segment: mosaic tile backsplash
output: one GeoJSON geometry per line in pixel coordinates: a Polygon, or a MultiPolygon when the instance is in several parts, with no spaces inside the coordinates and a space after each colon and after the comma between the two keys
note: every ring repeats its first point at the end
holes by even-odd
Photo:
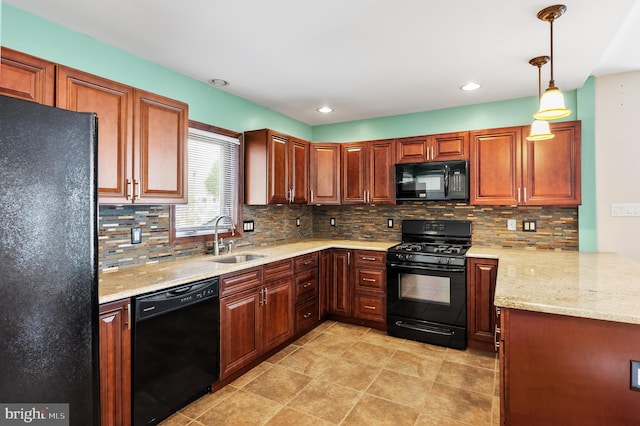
{"type": "MultiPolygon", "coordinates": [[[[312,238],[400,241],[401,237],[400,227],[402,219],[455,219],[472,221],[473,244],[479,246],[490,246],[508,248],[526,248],[548,250],[578,250],[578,208],[534,207],[472,206],[465,203],[445,202],[425,203],[409,203],[386,206],[313,206],[300,205],[288,206],[244,206],[244,220],[254,220],[255,231],[236,239],[236,247],[250,250],[250,246],[259,246],[312,238]],[[522,232],[522,219],[537,219],[537,232],[522,232]],[[507,219],[517,219],[517,231],[507,231],[507,219]],[[388,228],[388,219],[393,219],[393,228],[388,228]],[[330,218],[335,218],[335,226],[330,225],[330,218]],[[300,226],[296,226],[296,218],[300,218],[300,226]]],[[[170,207],[165,205],[108,206],[99,206],[99,269],[103,271],[171,260],[202,253],[208,250],[204,243],[196,243],[170,246],[169,241],[170,207]],[[142,243],[131,245],[131,231],[132,227],[140,227],[142,231],[142,243]]]]}

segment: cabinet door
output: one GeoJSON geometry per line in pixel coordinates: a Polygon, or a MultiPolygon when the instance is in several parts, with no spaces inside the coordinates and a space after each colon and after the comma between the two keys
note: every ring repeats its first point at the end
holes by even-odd
{"type": "Polygon", "coordinates": [[[340,144],[310,143],[310,204],[340,205],[340,144]]]}
{"type": "Polygon", "coordinates": [[[493,129],[470,132],[470,141],[471,145],[470,152],[470,204],[481,205],[518,205],[518,192],[522,190],[521,183],[521,155],[520,151],[521,131],[520,126],[511,128],[493,129]]]}
{"type": "MultiPolygon", "coordinates": [[[[555,137],[549,140],[537,141],[522,141],[527,146],[523,151],[523,157],[526,197],[523,192],[523,203],[531,205],[556,205],[575,206],[581,204],[581,158],[580,154],[581,136],[581,126],[579,121],[575,122],[551,123],[551,130],[555,137]]],[[[530,129],[525,128],[526,135],[530,129]]]]}
{"type": "Polygon", "coordinates": [[[345,316],[351,316],[351,268],[350,264],[351,258],[351,250],[335,249],[332,252],[332,273],[329,299],[330,309],[330,313],[345,316]]]}
{"type": "Polygon", "coordinates": [[[267,155],[268,163],[267,181],[268,183],[268,204],[283,204],[288,203],[289,190],[288,171],[287,167],[288,159],[288,141],[285,137],[269,132],[268,149],[267,155]]]}
{"type": "Polygon", "coordinates": [[[395,204],[394,177],[394,140],[385,140],[383,141],[374,141],[369,143],[368,187],[367,203],[372,204],[395,204]]]}
{"type": "Polygon", "coordinates": [[[416,137],[402,138],[396,140],[396,163],[406,163],[423,162],[427,161],[428,136],[420,136],[416,137]]]}
{"type": "Polygon", "coordinates": [[[0,47],[1,66],[0,71],[0,94],[51,106],[54,106],[54,86],[55,64],[30,55],[25,54],[5,47],[0,47]]]}
{"type": "Polygon", "coordinates": [[[367,189],[366,175],[367,159],[367,152],[365,143],[351,143],[342,145],[342,204],[365,204],[365,192],[367,189]]]}
{"type": "Polygon", "coordinates": [[[289,198],[291,203],[298,204],[307,204],[309,191],[309,175],[308,171],[309,157],[309,142],[291,138],[289,152],[289,181],[290,193],[289,198]]]}
{"type": "Polygon", "coordinates": [[[331,286],[332,266],[331,250],[324,250],[320,253],[319,276],[319,319],[323,318],[329,313],[329,290],[331,286]]]}
{"type": "Polygon", "coordinates": [[[261,290],[262,294],[261,303],[261,321],[259,330],[259,334],[262,338],[262,352],[265,352],[284,342],[294,335],[294,308],[293,291],[294,281],[293,276],[276,281],[265,286],[261,290]]]}
{"type": "Polygon", "coordinates": [[[468,290],[467,299],[467,309],[468,347],[490,351],[495,351],[494,342],[494,335],[496,323],[495,307],[493,303],[497,275],[498,261],[494,259],[469,258],[467,272],[467,285],[468,290]]]}
{"type": "Polygon", "coordinates": [[[260,336],[258,328],[258,320],[260,313],[260,300],[259,293],[256,289],[220,299],[220,374],[222,378],[239,369],[250,362],[260,354],[260,336]]]}
{"type": "Polygon", "coordinates": [[[58,66],[57,77],[56,105],[61,108],[79,112],[96,112],[98,117],[98,193],[100,202],[120,203],[131,202],[132,182],[132,161],[133,88],[70,68],[58,66]]]}
{"type": "Polygon", "coordinates": [[[131,424],[131,361],[130,328],[131,315],[130,308],[130,301],[126,300],[115,302],[99,306],[99,351],[101,426],[126,426],[131,424]]]}
{"type": "Polygon", "coordinates": [[[469,157],[469,132],[454,132],[456,133],[451,133],[435,135],[430,136],[431,154],[430,159],[436,161],[468,159],[469,157]]]}
{"type": "Polygon", "coordinates": [[[187,153],[186,148],[188,133],[188,106],[180,102],[147,92],[135,90],[134,131],[134,183],[136,198],[136,202],[147,203],[187,203],[186,175],[187,169],[187,153]]]}

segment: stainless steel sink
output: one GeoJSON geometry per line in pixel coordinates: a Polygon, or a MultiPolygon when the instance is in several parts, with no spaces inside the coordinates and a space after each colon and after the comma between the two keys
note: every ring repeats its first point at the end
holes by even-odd
{"type": "Polygon", "coordinates": [[[265,257],[265,255],[257,254],[240,254],[236,255],[232,255],[220,257],[216,257],[210,260],[213,262],[229,264],[240,263],[260,259],[265,257]]]}

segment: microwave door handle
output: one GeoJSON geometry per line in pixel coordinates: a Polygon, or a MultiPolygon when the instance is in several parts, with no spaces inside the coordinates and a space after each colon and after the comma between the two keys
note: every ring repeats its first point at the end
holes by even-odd
{"type": "Polygon", "coordinates": [[[444,169],[444,196],[447,197],[448,197],[449,189],[449,166],[445,164],[444,169]]]}

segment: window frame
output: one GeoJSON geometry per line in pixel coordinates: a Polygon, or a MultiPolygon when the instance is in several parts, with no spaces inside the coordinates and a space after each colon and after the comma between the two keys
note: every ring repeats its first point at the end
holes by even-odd
{"type": "MultiPolygon", "coordinates": [[[[236,132],[192,120],[189,120],[189,128],[193,128],[239,139],[238,162],[237,188],[238,192],[237,196],[236,215],[234,218],[235,230],[234,235],[230,232],[219,233],[219,237],[226,238],[238,238],[242,237],[242,227],[239,226],[243,219],[244,181],[244,142],[243,133],[236,132]]],[[[175,216],[175,205],[170,205],[170,224],[169,241],[170,245],[185,244],[191,243],[213,241],[214,239],[214,234],[210,234],[180,237],[176,237],[175,216]]],[[[188,155],[188,143],[185,155],[188,155]]]]}

